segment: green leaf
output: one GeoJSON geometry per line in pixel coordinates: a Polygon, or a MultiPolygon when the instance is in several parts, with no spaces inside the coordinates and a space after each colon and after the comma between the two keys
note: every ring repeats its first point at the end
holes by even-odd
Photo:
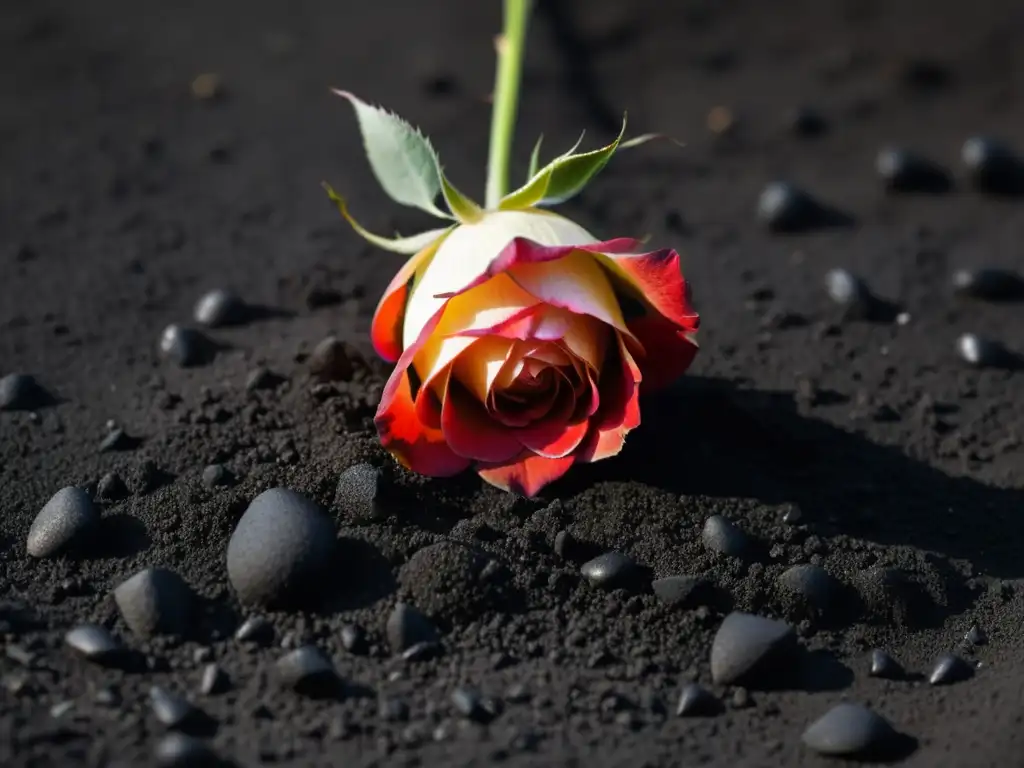
{"type": "Polygon", "coordinates": [[[354,220],[348,211],[346,201],[327,183],[323,181],[322,185],[330,198],[335,203],[344,219],[348,222],[355,232],[373,245],[392,252],[410,255],[415,254],[452,230],[454,226],[446,228],[431,230],[409,237],[402,237],[388,238],[371,233],[354,220]]]}
{"type": "Polygon", "coordinates": [[[575,155],[575,151],[584,136],[566,153],[556,158],[533,176],[527,184],[505,197],[499,205],[500,209],[514,209],[527,207],[552,205],[566,201],[580,192],[605,166],[620,146],[626,127],[625,116],[620,133],[612,143],[600,149],[575,155]]]}
{"type": "Polygon", "coordinates": [[[348,100],[354,108],[364,143],[365,152],[375,176],[387,194],[398,203],[423,210],[440,218],[452,218],[435,206],[435,201],[442,188],[437,156],[428,139],[417,129],[391,112],[365,103],[349,92],[333,89],[334,93],[348,100]]]}
{"type": "Polygon", "coordinates": [[[458,191],[446,178],[443,172],[439,167],[439,172],[443,196],[452,214],[462,223],[472,223],[480,219],[484,213],[478,204],[458,191]]]}
{"type": "Polygon", "coordinates": [[[540,151],[543,139],[543,134],[540,135],[531,153],[528,169],[527,178],[528,180],[533,178],[537,173],[539,166],[539,161],[540,151]]]}

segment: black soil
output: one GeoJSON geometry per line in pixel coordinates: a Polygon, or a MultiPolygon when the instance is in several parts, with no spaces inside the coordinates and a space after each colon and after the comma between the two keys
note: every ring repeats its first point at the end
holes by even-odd
{"type": "MultiPolygon", "coordinates": [[[[1024,8],[1017,2],[542,2],[531,30],[516,171],[540,132],[551,152],[570,146],[583,128],[596,145],[628,109],[631,132],[662,131],[682,140],[624,153],[566,212],[603,237],[644,236],[681,250],[702,318],[701,351],[687,380],[644,406],[644,422],[620,458],[576,471],[532,501],[500,493],[471,476],[429,481],[398,469],[378,445],[371,420],[388,368],[374,359],[366,337],[374,303],[402,259],[366,246],[345,227],[319,185],[327,179],[371,230],[411,232],[427,223],[389,203],[372,182],[350,109],[327,89],[340,86],[396,110],[431,135],[457,185],[479,195],[486,152],[497,2],[175,2],[5,0],[0,11],[0,373],[35,377],[0,417],[0,762],[7,766],[143,766],[204,744],[238,765],[371,765],[824,766],[801,738],[804,729],[845,699],[870,706],[906,737],[887,759],[926,766],[1024,766],[1024,379],[1011,354],[978,369],[961,360],[957,339],[968,332],[1024,352],[1024,304],[959,296],[950,281],[959,268],[1024,269],[1024,208],[1011,183],[978,188],[960,153],[972,135],[1024,143],[1024,8]],[[340,539],[301,606],[265,611],[241,607],[226,577],[227,541],[252,498],[284,485],[328,509],[340,539]],[[724,686],[711,679],[710,648],[719,624],[734,609],[790,622],[805,658],[770,686],[724,686]],[[173,570],[196,592],[184,637],[139,636],[125,624],[112,590],[146,567],[173,570]],[[102,512],[96,528],[54,558],[30,558],[25,547],[32,520],[56,491],[86,486],[102,512]],[[893,146],[926,158],[950,175],[949,189],[893,189],[874,167],[879,151],[893,146]],[[195,348],[160,353],[165,327],[195,328],[194,303],[215,288],[231,290],[250,308],[227,325],[176,338],[195,348]],[[804,206],[795,231],[775,231],[757,212],[762,188],[786,180],[804,206]],[[104,626],[127,647],[87,660],[64,644],[66,631],[85,622],[104,626]],[[830,299],[824,275],[846,268],[871,294],[859,308],[830,299]],[[705,717],[677,717],[679,693],[693,681],[723,701],[705,717]],[[341,472],[360,462],[376,501],[336,492],[341,472]],[[907,674],[869,676],[874,649],[887,651],[907,674]],[[951,686],[928,683],[943,653],[960,657],[951,686]],[[349,363],[310,358],[328,335],[349,363]],[[611,550],[629,557],[581,568],[611,550]]],[[[134,595],[139,626],[162,626],[148,601],[178,588],[134,595]]]]}

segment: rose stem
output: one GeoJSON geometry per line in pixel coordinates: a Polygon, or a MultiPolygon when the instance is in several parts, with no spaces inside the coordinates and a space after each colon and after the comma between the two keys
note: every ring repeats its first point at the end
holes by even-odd
{"type": "Polygon", "coordinates": [[[485,204],[487,209],[496,209],[501,199],[508,190],[509,166],[517,109],[523,57],[531,0],[504,0],[504,30],[496,40],[497,62],[496,80],[494,88],[485,204]]]}

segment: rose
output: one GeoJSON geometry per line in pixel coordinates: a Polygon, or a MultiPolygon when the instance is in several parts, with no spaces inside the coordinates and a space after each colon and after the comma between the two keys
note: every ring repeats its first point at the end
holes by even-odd
{"type": "Polygon", "coordinates": [[[451,228],[408,260],[385,291],[372,320],[372,340],[379,355],[397,365],[385,387],[375,420],[382,444],[404,466],[425,475],[452,476],[472,466],[487,483],[531,497],[578,462],[592,462],[618,454],[628,433],[640,423],[639,392],[663,387],[685,373],[697,350],[698,315],[693,311],[677,252],[668,249],[642,253],[638,241],[623,239],[601,242],[568,218],[529,207],[524,210],[487,211],[475,221],[451,228]]]}

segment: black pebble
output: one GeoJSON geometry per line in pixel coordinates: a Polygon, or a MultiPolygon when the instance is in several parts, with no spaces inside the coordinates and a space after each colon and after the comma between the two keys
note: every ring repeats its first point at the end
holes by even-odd
{"type": "Polygon", "coordinates": [[[1014,301],[1024,299],[1024,277],[1010,270],[990,268],[964,269],[954,272],[951,282],[954,292],[962,296],[993,301],[1014,301]]]}
{"type": "Polygon", "coordinates": [[[992,339],[984,338],[972,333],[967,333],[958,337],[956,346],[959,357],[966,363],[976,368],[1010,368],[1015,364],[1015,356],[1001,343],[992,339]]]}
{"type": "Polygon", "coordinates": [[[267,390],[274,389],[286,380],[284,377],[274,373],[262,366],[254,369],[247,376],[245,387],[247,391],[267,390]]]}
{"type": "Polygon", "coordinates": [[[663,603],[683,608],[693,607],[702,604],[710,591],[711,583],[702,576],[690,575],[674,575],[654,580],[651,585],[652,590],[657,598],[663,603]]]}
{"type": "Polygon", "coordinates": [[[788,182],[779,181],[768,184],[761,193],[758,200],[757,211],[758,218],[773,232],[797,232],[812,228],[821,223],[825,217],[823,207],[806,192],[788,182]]]}
{"type": "Polygon", "coordinates": [[[309,601],[322,585],[322,576],[334,560],[336,531],[333,521],[320,506],[296,492],[282,488],[273,488],[262,493],[253,500],[237,524],[227,547],[227,569],[230,582],[243,603],[277,606],[309,601]]]}
{"type": "Polygon", "coordinates": [[[951,183],[950,175],[938,164],[925,157],[905,149],[890,147],[880,151],[876,159],[876,171],[882,179],[887,189],[897,192],[920,192],[941,193],[949,190],[951,183]]]}
{"type": "Polygon", "coordinates": [[[974,672],[973,667],[961,657],[951,653],[946,653],[939,657],[928,676],[929,683],[934,686],[952,684],[964,681],[972,677],[974,672]]]}
{"type": "Polygon", "coordinates": [[[42,558],[54,556],[81,545],[93,534],[100,520],[100,514],[89,495],[84,489],[76,487],[66,487],[57,492],[44,506],[33,521],[27,539],[26,550],[31,557],[42,558]]]}
{"type": "Polygon", "coordinates": [[[828,122],[818,111],[808,107],[800,107],[793,112],[790,119],[791,128],[795,134],[802,137],[811,138],[821,136],[828,131],[828,122]]]}
{"type": "Polygon", "coordinates": [[[124,499],[129,495],[129,491],[124,481],[117,473],[112,472],[106,474],[101,477],[97,484],[96,494],[99,499],[105,501],[118,501],[124,499]]]}
{"type": "Polygon", "coordinates": [[[216,289],[208,292],[199,299],[194,308],[193,316],[196,323],[211,328],[215,328],[240,324],[246,321],[248,312],[246,303],[236,295],[224,289],[216,289]]]}
{"type": "Polygon", "coordinates": [[[987,644],[988,640],[986,633],[977,625],[972,625],[971,627],[965,635],[964,642],[971,646],[979,646],[987,644]]]}
{"type": "Polygon", "coordinates": [[[200,692],[204,695],[215,695],[226,691],[230,685],[230,680],[226,672],[216,664],[211,663],[206,666],[203,671],[200,683],[200,692]]]}
{"type": "Polygon", "coordinates": [[[202,713],[185,698],[159,686],[152,686],[149,692],[150,705],[154,715],[161,724],[172,730],[189,730],[192,725],[202,718],[202,713]]]}
{"type": "Polygon", "coordinates": [[[453,691],[451,698],[453,705],[458,713],[469,720],[483,724],[491,722],[498,715],[498,710],[496,702],[485,698],[474,688],[463,686],[453,691]]]}
{"type": "Polygon", "coordinates": [[[235,639],[240,642],[249,643],[266,646],[272,642],[275,634],[273,626],[265,619],[261,617],[255,616],[246,619],[238,629],[235,634],[235,639]]]}
{"type": "Polygon", "coordinates": [[[175,572],[161,568],[149,568],[137,573],[118,586],[113,593],[115,602],[125,622],[133,633],[141,637],[148,637],[158,634],[184,635],[190,626],[194,600],[194,594],[186,582],[175,572]]]}
{"type": "Polygon", "coordinates": [[[440,655],[443,649],[439,642],[419,642],[409,647],[398,656],[402,661],[411,662],[425,661],[436,658],[440,655]]]}
{"type": "Polygon", "coordinates": [[[91,624],[82,624],[69,631],[65,636],[65,643],[75,651],[88,660],[103,666],[115,667],[120,665],[125,655],[126,649],[107,629],[99,625],[91,624]]]}
{"type": "Polygon", "coordinates": [[[732,522],[720,515],[713,515],[707,519],[702,531],[702,542],[708,550],[730,557],[742,558],[750,553],[753,548],[750,537],[742,530],[732,522]]]}
{"type": "Polygon", "coordinates": [[[702,686],[696,683],[689,683],[682,690],[676,708],[676,715],[682,717],[705,717],[720,714],[724,709],[720,700],[713,694],[702,686]]]}
{"type": "Polygon", "coordinates": [[[824,282],[826,291],[830,299],[836,304],[843,308],[845,317],[849,319],[873,319],[879,315],[880,304],[877,298],[868,287],[864,281],[847,270],[840,268],[835,268],[826,273],[824,282]]]}
{"type": "Polygon", "coordinates": [[[869,674],[873,677],[885,679],[899,679],[905,676],[905,672],[901,665],[888,653],[880,649],[876,649],[871,652],[869,674]]]}
{"type": "Polygon", "coordinates": [[[100,452],[130,451],[139,446],[141,442],[139,439],[129,435],[124,429],[117,427],[108,432],[101,441],[99,448],[100,452]]]}
{"type": "Polygon", "coordinates": [[[305,645],[294,650],[279,659],[275,665],[275,671],[282,684],[291,688],[302,695],[314,698],[332,697],[338,693],[341,681],[332,663],[315,645],[305,645]]]}
{"type": "Polygon", "coordinates": [[[798,672],[796,663],[798,644],[793,629],[784,622],[741,612],[733,612],[725,618],[714,638],[711,651],[711,670],[714,681],[719,684],[738,684],[753,687],[791,681],[798,672]]]}
{"type": "Polygon", "coordinates": [[[232,484],[234,480],[232,473],[225,467],[220,464],[212,464],[205,467],[202,473],[202,478],[203,484],[209,488],[213,488],[225,486],[232,484]]]}
{"type": "Polygon", "coordinates": [[[157,745],[155,752],[156,763],[163,768],[211,768],[222,765],[222,761],[209,745],[201,739],[181,733],[171,733],[163,738],[157,745]]]}
{"type": "Polygon", "coordinates": [[[580,570],[583,577],[593,586],[608,590],[631,587],[637,583],[641,570],[635,561],[626,555],[616,551],[612,551],[603,554],[583,564],[580,570]]]}
{"type": "Polygon", "coordinates": [[[393,654],[400,654],[422,644],[435,644],[439,642],[440,636],[437,628],[431,620],[415,608],[399,601],[390,615],[386,624],[386,635],[393,654]]]}
{"type": "Polygon", "coordinates": [[[782,588],[798,595],[811,607],[819,613],[824,613],[838,609],[839,586],[835,579],[821,566],[810,564],[804,564],[791,567],[779,575],[779,583],[782,588]]]}
{"type": "Polygon", "coordinates": [[[367,463],[360,463],[348,468],[340,475],[335,496],[335,503],[344,512],[358,519],[381,519],[389,513],[386,496],[386,481],[381,470],[367,463]]]}
{"type": "Polygon", "coordinates": [[[968,139],[963,145],[961,155],[964,164],[971,176],[972,181],[979,190],[995,194],[1017,195],[1024,191],[1024,163],[1010,147],[996,139],[980,136],[976,136],[968,139]]]}
{"type": "Polygon", "coordinates": [[[160,353],[182,367],[192,367],[208,362],[212,354],[213,345],[207,337],[197,330],[173,324],[166,327],[160,336],[159,347],[160,353]]]}
{"type": "Polygon", "coordinates": [[[52,403],[52,398],[32,375],[18,373],[12,373],[0,378],[0,411],[33,410],[52,403]]]}
{"type": "Polygon", "coordinates": [[[808,727],[803,733],[802,740],[805,745],[819,754],[834,756],[868,756],[886,751],[893,744],[897,733],[884,718],[861,704],[844,702],[834,707],[808,727]]]}
{"type": "Polygon", "coordinates": [[[368,651],[368,644],[365,631],[360,625],[348,624],[341,628],[340,636],[343,649],[355,655],[365,655],[368,651]]]}
{"type": "Polygon", "coordinates": [[[353,354],[347,344],[335,337],[329,336],[318,343],[311,354],[308,363],[309,369],[314,378],[324,382],[333,381],[350,381],[354,373],[352,361],[353,354]]]}

